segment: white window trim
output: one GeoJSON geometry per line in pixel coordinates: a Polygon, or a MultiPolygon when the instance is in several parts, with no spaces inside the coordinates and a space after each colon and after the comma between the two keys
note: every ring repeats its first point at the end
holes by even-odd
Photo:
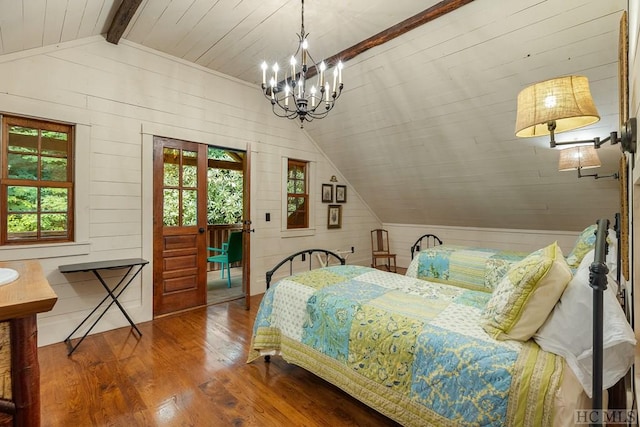
{"type": "Polygon", "coordinates": [[[292,159],[296,158],[283,156],[281,163],[281,193],[282,197],[281,204],[281,236],[286,238],[293,237],[299,237],[315,235],[315,193],[314,189],[316,180],[314,162],[309,160],[299,159],[307,162],[307,179],[308,190],[309,227],[301,229],[287,229],[287,195],[288,159],[292,159]]]}
{"type": "MultiPolygon", "coordinates": [[[[6,261],[36,258],[40,259],[47,258],[56,258],[68,256],[86,255],[90,253],[89,230],[89,193],[90,165],[88,161],[76,161],[74,163],[74,190],[75,194],[74,205],[74,242],[52,243],[41,243],[21,245],[6,245],[0,246],[0,260],[6,261]]],[[[75,124],[74,159],[90,159],[91,129],[89,125],[75,124]]]]}

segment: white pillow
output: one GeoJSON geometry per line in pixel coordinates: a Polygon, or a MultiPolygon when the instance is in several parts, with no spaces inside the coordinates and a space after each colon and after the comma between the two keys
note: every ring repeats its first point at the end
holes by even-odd
{"type": "MultiPolygon", "coordinates": [[[[579,380],[588,396],[592,396],[592,323],[593,291],[589,284],[589,267],[593,261],[594,251],[592,250],[585,256],[557,304],[545,322],[534,335],[534,339],[542,349],[563,356],[566,360],[567,364],[579,380]]],[[[627,321],[625,314],[617,299],[615,292],[617,286],[613,283],[609,274],[609,284],[603,296],[604,317],[603,326],[603,388],[606,389],[612,386],[627,373],[634,361],[636,340],[633,330],[627,321]]]]}
{"type": "MultiPolygon", "coordinates": [[[[617,238],[615,230],[609,228],[607,241],[608,245],[608,250],[605,261],[609,269],[609,275],[615,279],[617,276],[617,238]]],[[[591,260],[593,261],[593,256],[591,260]]]]}

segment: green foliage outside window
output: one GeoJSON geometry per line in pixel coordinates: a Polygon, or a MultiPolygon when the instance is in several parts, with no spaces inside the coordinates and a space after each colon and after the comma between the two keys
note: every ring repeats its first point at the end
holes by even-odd
{"type": "Polygon", "coordinates": [[[69,139],[71,130],[69,126],[18,118],[7,118],[6,129],[7,135],[6,190],[7,197],[6,201],[7,223],[5,240],[10,241],[30,240],[35,241],[41,238],[69,238],[69,214],[70,206],[68,177],[70,148],[69,139]],[[66,131],[51,130],[56,127],[66,131]]]}
{"type": "Polygon", "coordinates": [[[225,224],[234,224],[242,221],[243,201],[243,187],[242,172],[233,170],[215,169],[208,169],[208,187],[207,216],[208,224],[216,225],[225,224]]]}
{"type": "MultiPolygon", "coordinates": [[[[209,168],[207,172],[207,224],[215,225],[235,224],[241,222],[243,213],[243,175],[241,171],[209,168]]],[[[179,190],[165,189],[164,196],[164,226],[177,226],[179,222],[178,214],[179,198],[179,190]]],[[[182,195],[183,216],[182,225],[196,225],[197,200],[195,193],[188,190],[183,190],[182,195]]],[[[165,185],[169,184],[177,186],[179,169],[176,165],[165,164],[165,185]]],[[[230,161],[234,160],[223,150],[209,147],[208,154],[209,159],[230,161]]],[[[186,166],[183,172],[183,184],[196,185],[194,170],[186,166]]]]}
{"type": "MultiPolygon", "coordinates": [[[[8,208],[7,228],[8,234],[35,237],[39,220],[41,233],[53,233],[67,230],[68,189],[63,188],[26,186],[16,185],[8,187],[7,210],[8,208]],[[40,215],[38,215],[38,200],[40,204],[40,215]]],[[[207,224],[234,224],[242,221],[243,205],[243,179],[241,171],[221,169],[209,169],[207,175],[207,224]]],[[[10,178],[24,180],[38,180],[38,157],[29,143],[12,145],[8,166],[10,178]]],[[[63,157],[49,157],[44,154],[54,155],[67,154],[60,151],[54,143],[44,145],[40,153],[41,179],[52,181],[66,181],[67,159],[63,157]]],[[[164,189],[164,221],[166,226],[176,226],[179,222],[178,214],[179,190],[164,189]]],[[[183,216],[182,225],[196,225],[197,199],[195,190],[182,190],[183,216]]],[[[37,130],[13,126],[10,133],[26,138],[37,137],[37,130]]],[[[165,164],[165,179],[177,184],[179,168],[175,165],[165,164]]],[[[195,168],[186,166],[182,173],[187,185],[197,185],[195,178],[195,168]]],[[[67,134],[50,131],[41,131],[43,140],[66,140],[67,134]]],[[[231,160],[226,151],[213,148],[209,148],[209,158],[221,160],[231,160]]]]}
{"type": "MultiPolygon", "coordinates": [[[[208,196],[207,201],[207,220],[209,225],[235,224],[241,222],[243,213],[243,177],[241,171],[222,169],[209,169],[207,175],[208,186],[207,187],[208,196]]],[[[210,147],[208,151],[208,157],[212,159],[228,161],[232,159],[225,150],[210,147]]]]}

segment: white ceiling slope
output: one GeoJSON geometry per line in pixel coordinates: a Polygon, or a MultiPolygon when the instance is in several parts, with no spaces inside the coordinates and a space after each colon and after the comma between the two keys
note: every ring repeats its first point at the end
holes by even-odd
{"type": "MultiPolygon", "coordinates": [[[[618,25],[627,0],[477,0],[346,62],[344,92],[328,118],[305,124],[305,129],[383,222],[525,229],[579,230],[599,217],[612,218],[619,206],[618,180],[577,179],[577,172],[557,172],[558,151],[549,149],[547,138],[521,139],[514,136],[517,92],[534,82],[566,74],[583,74],[589,78],[594,99],[602,119],[583,131],[558,135],[558,140],[604,137],[618,128],[618,25]]],[[[258,85],[261,79],[260,62],[287,59],[295,50],[300,24],[300,1],[294,0],[143,0],[122,38],[158,50],[258,85]]],[[[0,54],[106,33],[121,0],[0,0],[0,54]]],[[[423,0],[307,0],[305,7],[305,29],[310,35],[310,51],[316,59],[329,57],[437,3],[423,0]]],[[[588,171],[607,175],[617,170],[621,154],[619,146],[604,145],[599,151],[603,167],[588,171]]],[[[266,102],[257,88],[255,102],[266,102]]]]}

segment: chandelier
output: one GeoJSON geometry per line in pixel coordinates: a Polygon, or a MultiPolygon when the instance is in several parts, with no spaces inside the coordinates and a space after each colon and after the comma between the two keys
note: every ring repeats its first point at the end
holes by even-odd
{"type": "Polygon", "coordinates": [[[283,71],[283,79],[278,82],[278,75],[281,70],[277,62],[271,67],[272,74],[267,82],[269,67],[266,62],[262,62],[262,88],[264,96],[271,101],[273,112],[279,117],[284,117],[290,119],[299,119],[302,127],[305,121],[310,122],[314,119],[320,119],[326,117],[333,108],[343,89],[342,74],[343,65],[341,61],[334,65],[332,74],[333,78],[331,86],[328,77],[327,64],[323,61],[319,64],[315,63],[308,50],[307,34],[304,27],[304,0],[301,0],[302,4],[301,25],[301,30],[298,35],[299,43],[297,51],[290,58],[289,67],[285,67],[283,71]],[[317,78],[315,84],[308,81],[317,74],[317,78]],[[300,59],[295,58],[299,55],[300,59]]]}

